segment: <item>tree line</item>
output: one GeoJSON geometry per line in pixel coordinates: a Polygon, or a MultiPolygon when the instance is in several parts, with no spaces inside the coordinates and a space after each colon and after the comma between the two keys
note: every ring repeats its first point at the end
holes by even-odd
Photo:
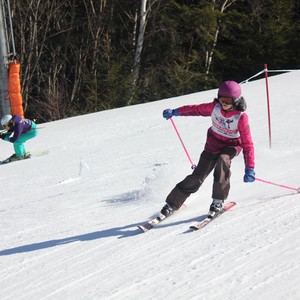
{"type": "Polygon", "coordinates": [[[205,1],[187,0],[42,0],[10,0],[17,57],[21,64],[22,93],[26,117],[37,118],[42,121],[47,121],[129,105],[142,103],[217,87],[221,81],[228,79],[241,81],[261,70],[265,62],[273,69],[299,68],[300,64],[299,50],[300,46],[300,0],[211,0],[205,1]]]}

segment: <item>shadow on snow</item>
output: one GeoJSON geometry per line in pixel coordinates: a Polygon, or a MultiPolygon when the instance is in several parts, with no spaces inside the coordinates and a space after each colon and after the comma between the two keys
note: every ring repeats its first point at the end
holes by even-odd
{"type": "MultiPolygon", "coordinates": [[[[136,227],[144,222],[140,222],[142,223],[137,223],[120,227],[113,228],[80,235],[59,239],[52,240],[36,243],[20,246],[12,248],[6,249],[0,251],[0,256],[6,256],[21,253],[31,252],[58,246],[79,241],[87,241],[116,236],[120,239],[120,238],[124,238],[134,236],[143,232],[138,228],[134,230],[129,230],[129,228],[136,227]]],[[[199,221],[205,217],[205,215],[196,218],[192,218],[188,220],[184,220],[171,223],[160,224],[155,228],[161,228],[178,225],[194,221],[199,221]]],[[[142,234],[147,234],[146,232],[142,234]]]]}

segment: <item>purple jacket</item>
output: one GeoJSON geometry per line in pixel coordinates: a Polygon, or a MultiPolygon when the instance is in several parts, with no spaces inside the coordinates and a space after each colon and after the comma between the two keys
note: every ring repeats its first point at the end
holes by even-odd
{"type": "Polygon", "coordinates": [[[22,118],[18,115],[14,115],[12,118],[12,121],[16,124],[8,131],[14,134],[13,135],[9,140],[9,141],[13,143],[19,138],[21,134],[29,131],[30,129],[31,131],[32,122],[31,120],[22,118]]]}

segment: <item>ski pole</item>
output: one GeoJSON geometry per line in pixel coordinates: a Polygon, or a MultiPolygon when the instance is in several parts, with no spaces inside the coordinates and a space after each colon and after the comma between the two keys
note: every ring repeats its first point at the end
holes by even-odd
{"type": "MultiPolygon", "coordinates": [[[[32,128],[29,129],[29,131],[39,129],[43,129],[47,127],[41,126],[40,127],[32,128]]],[[[5,130],[0,130],[0,134],[4,134],[9,133],[7,129],[3,129],[5,130]]],[[[13,133],[12,131],[11,134],[13,133]]]]}
{"type": "Polygon", "coordinates": [[[193,169],[197,168],[196,167],[195,163],[194,165],[191,158],[186,148],[180,135],[174,122],[172,118],[170,118],[171,122],[176,133],[179,139],[186,154],[186,155],[188,158],[191,164],[191,168],[193,169]]]}
{"type": "Polygon", "coordinates": [[[273,185],[288,189],[298,191],[296,192],[300,193],[300,187],[298,188],[296,188],[280,184],[275,183],[268,181],[258,178],[256,178],[256,180],[261,182],[264,183],[273,185]]]}

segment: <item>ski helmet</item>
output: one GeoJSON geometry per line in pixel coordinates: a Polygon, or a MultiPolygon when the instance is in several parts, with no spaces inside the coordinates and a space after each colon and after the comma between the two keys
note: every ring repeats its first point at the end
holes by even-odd
{"type": "Polygon", "coordinates": [[[12,117],[11,115],[4,115],[1,119],[1,125],[4,126],[6,125],[11,121],[12,117]]]}
{"type": "Polygon", "coordinates": [[[239,84],[237,82],[233,81],[224,81],[220,86],[218,92],[218,97],[222,97],[220,96],[227,97],[232,97],[234,100],[235,101],[239,99],[241,95],[241,88],[239,84]]]}

